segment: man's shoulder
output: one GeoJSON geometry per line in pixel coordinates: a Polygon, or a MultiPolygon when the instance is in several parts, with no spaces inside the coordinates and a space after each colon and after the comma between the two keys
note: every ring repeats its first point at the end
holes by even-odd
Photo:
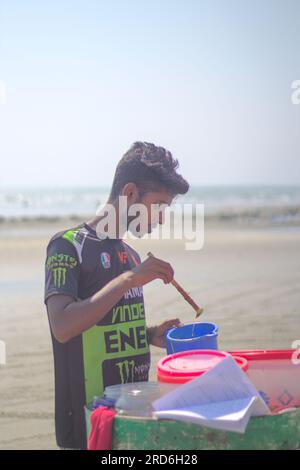
{"type": "Polygon", "coordinates": [[[68,249],[76,253],[81,262],[82,256],[82,252],[85,240],[88,234],[88,230],[86,228],[84,224],[80,224],[80,225],[60,231],[54,234],[49,241],[47,248],[47,250],[55,248],[68,249]]]}
{"type": "Polygon", "coordinates": [[[81,224],[74,227],[65,229],[55,233],[49,240],[49,244],[56,240],[63,238],[71,243],[75,243],[73,242],[80,237],[80,233],[84,230],[84,224],[81,224]]]}

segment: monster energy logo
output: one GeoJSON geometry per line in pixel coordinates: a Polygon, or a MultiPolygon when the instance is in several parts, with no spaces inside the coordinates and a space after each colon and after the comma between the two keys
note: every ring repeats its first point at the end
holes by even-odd
{"type": "Polygon", "coordinates": [[[55,287],[60,288],[60,287],[65,285],[66,279],[66,273],[67,269],[63,267],[52,268],[53,275],[53,279],[55,287]]]}
{"type": "Polygon", "coordinates": [[[134,381],[134,369],[135,361],[133,360],[130,361],[126,360],[125,361],[117,363],[116,364],[119,368],[121,384],[132,382],[134,381]]]}
{"type": "Polygon", "coordinates": [[[49,270],[50,269],[54,267],[63,266],[73,268],[77,266],[77,260],[73,257],[67,254],[61,253],[55,253],[55,254],[48,257],[46,262],[46,266],[49,270]]]}

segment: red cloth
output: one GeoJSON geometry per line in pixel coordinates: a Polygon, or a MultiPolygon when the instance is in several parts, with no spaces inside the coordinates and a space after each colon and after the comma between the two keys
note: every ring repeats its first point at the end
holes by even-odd
{"type": "Polygon", "coordinates": [[[93,411],[91,418],[91,431],[89,436],[88,449],[91,450],[112,450],[112,430],[114,417],[116,413],[115,409],[104,406],[102,406],[93,411]]]}

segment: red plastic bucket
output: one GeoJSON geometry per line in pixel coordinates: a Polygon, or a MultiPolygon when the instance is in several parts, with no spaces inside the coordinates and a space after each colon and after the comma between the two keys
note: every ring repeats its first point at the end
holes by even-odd
{"type": "MultiPolygon", "coordinates": [[[[214,350],[190,350],[169,355],[160,360],[157,365],[157,377],[158,381],[174,384],[183,384],[201,375],[211,369],[225,358],[231,354],[222,351],[214,350]]],[[[247,359],[235,355],[234,358],[237,363],[243,371],[247,371],[247,359]]]]}

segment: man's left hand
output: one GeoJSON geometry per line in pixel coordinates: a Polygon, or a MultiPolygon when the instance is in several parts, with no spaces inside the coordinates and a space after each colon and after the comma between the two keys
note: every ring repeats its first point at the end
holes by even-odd
{"type": "Polygon", "coordinates": [[[163,323],[157,326],[153,327],[149,327],[148,330],[150,342],[151,345],[153,345],[157,347],[164,348],[166,347],[165,338],[165,332],[170,329],[174,327],[178,327],[183,326],[183,325],[177,317],[176,319],[172,319],[164,321],[163,323]]]}

